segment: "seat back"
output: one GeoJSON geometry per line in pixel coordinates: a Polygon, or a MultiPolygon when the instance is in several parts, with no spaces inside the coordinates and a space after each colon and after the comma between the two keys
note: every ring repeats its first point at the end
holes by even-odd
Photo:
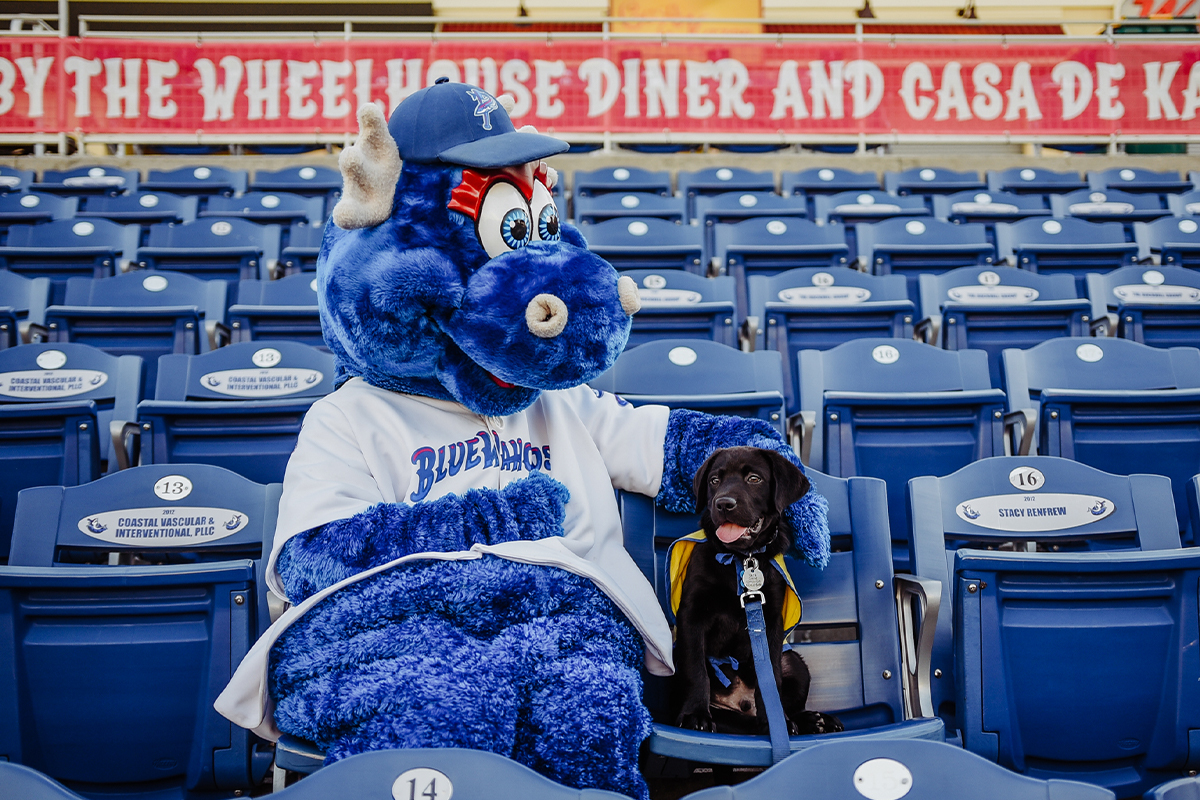
{"type": "Polygon", "coordinates": [[[142,463],[203,463],[223,467],[260,482],[281,481],[304,417],[312,403],[333,390],[334,364],[332,355],[297,342],[241,342],[201,355],[170,355],[161,357],[154,399],[139,402],[137,417],[140,428],[139,450],[142,463]]]}
{"type": "Polygon", "coordinates": [[[803,350],[798,355],[798,384],[802,414],[811,414],[812,426],[808,463],[818,470],[843,477],[859,475],[882,478],[887,483],[894,555],[898,570],[907,563],[908,516],[904,496],[909,479],[921,475],[945,475],[971,462],[1005,453],[1003,434],[1004,393],[990,386],[986,353],[976,350],[944,351],[911,340],[869,338],[850,341],[827,351],[803,350]]]}
{"type": "Polygon", "coordinates": [[[1004,377],[1010,408],[1035,408],[1038,418],[1038,453],[1070,458],[1113,474],[1151,473],[1169,476],[1174,486],[1179,528],[1189,542],[1193,535],[1185,511],[1185,482],[1200,471],[1200,350],[1190,347],[1154,348],[1125,339],[1099,338],[1082,343],[1077,340],[1050,340],[1028,350],[1006,350],[1003,354],[1004,377]]]}
{"type": "Polygon", "coordinates": [[[727,192],[775,192],[776,184],[773,171],[754,171],[742,168],[717,167],[687,172],[682,171],[677,174],[678,193],[686,200],[690,219],[695,216],[696,205],[695,200],[698,196],[719,194],[727,192]]]}
{"type": "Polygon", "coordinates": [[[902,276],[876,276],[841,267],[827,268],[810,267],[790,270],[770,277],[755,275],[749,278],[750,314],[759,319],[758,348],[779,351],[783,356],[784,385],[789,415],[799,411],[799,396],[795,381],[795,365],[798,352],[805,349],[826,350],[850,340],[866,337],[885,337],[912,338],[915,313],[913,305],[907,296],[906,282],[902,276]]]}
{"type": "Polygon", "coordinates": [[[962,721],[956,706],[956,685],[962,680],[956,671],[955,647],[959,634],[955,593],[960,587],[951,579],[955,554],[960,548],[1024,550],[1035,547],[1039,553],[1169,549],[1179,545],[1168,480],[1154,475],[1117,476],[1069,460],[1045,456],[985,458],[942,478],[920,476],[909,481],[906,498],[911,518],[910,537],[911,567],[915,575],[943,583],[943,614],[939,615],[931,665],[942,676],[931,683],[934,709],[953,729],[962,721]]]}
{"type": "Polygon", "coordinates": [[[997,257],[1021,268],[1040,273],[1059,272],[1074,275],[1079,291],[1083,290],[1087,272],[1102,272],[1131,264],[1137,256],[1137,245],[1127,240],[1125,229],[1119,222],[1096,223],[1072,217],[1049,219],[1030,218],[1011,223],[996,224],[997,257]]]}
{"type": "Polygon", "coordinates": [[[328,217],[342,192],[342,176],[338,169],[320,166],[296,166],[275,171],[257,170],[249,182],[249,188],[256,191],[269,192],[288,192],[308,197],[321,197],[325,200],[324,216],[328,217]]]}
{"type": "Polygon", "coordinates": [[[1160,784],[1149,791],[1144,795],[1147,800],[1200,800],[1200,778],[1194,777],[1186,777],[1160,784]]]}
{"type": "Polygon", "coordinates": [[[29,277],[48,277],[55,281],[55,301],[60,298],[64,280],[73,276],[102,278],[113,275],[122,261],[132,258],[137,246],[139,227],[135,225],[123,225],[104,219],[60,219],[35,225],[17,224],[9,227],[6,247],[0,247],[0,269],[7,269],[29,277]]]}
{"type": "Polygon", "coordinates": [[[1176,266],[1159,266],[1138,265],[1121,268],[1105,274],[1088,274],[1087,279],[1088,294],[1093,306],[1093,319],[1103,319],[1106,314],[1110,317],[1109,329],[1115,329],[1117,336],[1161,348],[1181,346],[1200,346],[1200,275],[1196,271],[1176,266]]]}
{"type": "Polygon", "coordinates": [[[636,405],[657,404],[721,414],[729,414],[764,419],[782,431],[784,395],[779,353],[769,351],[744,352],[719,343],[694,339],[659,339],[625,350],[610,369],[589,384],[594,390],[611,392],[636,405]]]}
{"type": "Polygon", "coordinates": [[[651,218],[662,219],[679,224],[686,222],[686,208],[682,198],[661,195],[649,192],[613,192],[595,196],[586,195],[575,198],[574,211],[576,224],[593,224],[611,219],[628,217],[651,218]]]}
{"type": "Polygon", "coordinates": [[[641,309],[634,317],[627,348],[660,338],[694,338],[714,341],[736,348],[738,337],[738,320],[735,307],[736,295],[733,279],[729,277],[706,278],[680,270],[630,270],[622,273],[632,278],[638,286],[641,309]]]}
{"type": "Polygon", "coordinates": [[[243,280],[239,283],[236,303],[229,308],[228,315],[232,342],[258,340],[286,340],[318,347],[324,347],[317,303],[317,281],[312,273],[297,273],[274,281],[243,280]]]}
{"type": "Polygon", "coordinates": [[[322,243],[325,229],[325,225],[313,225],[303,222],[291,223],[284,235],[283,246],[280,253],[280,267],[285,276],[300,272],[315,272],[317,260],[322,243]]]}
{"type": "Polygon", "coordinates": [[[1195,216],[1200,215],[1200,191],[1188,191],[1181,194],[1175,195],[1168,195],[1166,199],[1170,208],[1176,216],[1195,216]]]}
{"type": "Polygon", "coordinates": [[[135,356],[115,357],[83,344],[64,343],[60,344],[32,344],[0,351],[0,437],[3,441],[0,487],[0,556],[7,556],[18,492],[30,486],[79,484],[101,476],[106,461],[113,467],[109,424],[114,418],[132,420],[143,391],[142,359],[135,356]]]}
{"type": "Polygon", "coordinates": [[[1047,216],[1051,214],[1048,202],[1043,195],[1029,194],[1019,194],[1008,191],[991,191],[969,190],[952,194],[935,197],[933,202],[935,215],[956,223],[983,223],[990,242],[995,242],[995,223],[1011,221],[1032,216],[1047,216]]]}
{"type": "Polygon", "coordinates": [[[1157,262],[1164,266],[1176,266],[1190,268],[1200,267],[1200,216],[1179,218],[1167,217],[1146,223],[1134,223],[1134,235],[1144,257],[1157,257],[1157,262]]]}
{"type": "Polygon", "coordinates": [[[0,307],[3,311],[4,321],[0,322],[0,349],[15,346],[22,341],[24,328],[31,324],[43,325],[45,308],[50,304],[52,288],[49,278],[27,278],[17,273],[6,270],[0,270],[0,307]]]}
{"type": "Polygon", "coordinates": [[[260,225],[244,219],[203,217],[184,224],[165,223],[151,226],[145,245],[138,248],[137,259],[141,268],[182,272],[205,278],[231,281],[269,277],[269,268],[279,257],[280,227],[274,224],[260,225]]]}
{"type": "Polygon", "coordinates": [[[195,196],[229,196],[245,192],[247,188],[248,173],[244,170],[232,170],[222,167],[200,166],[178,168],[174,170],[150,170],[145,181],[140,184],[141,190],[163,191],[195,196]]]}
{"type": "Polygon", "coordinates": [[[1055,195],[1050,198],[1051,207],[1057,217],[1068,216],[1098,222],[1117,221],[1125,226],[1127,238],[1133,240],[1133,224],[1138,221],[1151,220],[1171,215],[1171,211],[1159,195],[1144,193],[1130,193],[1115,189],[1089,190],[1076,191],[1066,195],[1055,195]]]}
{"type": "Polygon", "coordinates": [[[184,197],[163,192],[153,192],[145,190],[118,195],[97,195],[78,198],[80,206],[75,216],[82,218],[102,218],[125,224],[133,223],[140,227],[139,245],[148,237],[149,226],[156,223],[171,222],[183,223],[193,220],[197,216],[199,199],[194,196],[184,197]]]}
{"type": "Polygon", "coordinates": [[[846,266],[849,262],[849,251],[840,226],[816,224],[806,219],[772,217],[753,217],[737,223],[717,225],[714,235],[714,263],[719,264],[722,272],[731,275],[737,283],[739,315],[749,314],[748,278],[753,275],[771,276],[798,267],[827,267],[846,266]]]}
{"type": "Polygon", "coordinates": [[[301,195],[281,192],[259,192],[255,191],[234,197],[221,196],[210,198],[200,216],[209,217],[237,218],[262,222],[280,223],[286,225],[302,221],[314,225],[320,224],[325,216],[325,200],[320,197],[305,197],[301,195]]]}
{"type": "Polygon", "coordinates": [[[40,181],[32,183],[29,188],[35,191],[72,195],[103,194],[119,194],[124,192],[137,190],[140,178],[138,170],[124,170],[110,166],[86,166],[68,170],[44,170],[40,181]]]}
{"type": "Polygon", "coordinates": [[[981,190],[986,188],[986,184],[975,171],[958,171],[942,168],[922,167],[896,172],[886,172],[883,176],[883,189],[890,193],[903,196],[908,195],[922,196],[955,193],[970,190],[981,190]]]}
{"type": "Polygon", "coordinates": [[[137,466],[81,487],[43,487],[24,491],[19,502],[10,566],[0,569],[0,662],[13,678],[0,684],[0,751],[6,759],[32,767],[59,781],[108,794],[222,792],[246,791],[262,779],[271,757],[255,753],[255,737],[216,714],[211,703],[269,620],[261,574],[273,535],[281,485],[257,485],[227,471],[203,465],[137,466]]]}
{"type": "MultiPolygon", "coordinates": [[[[900,681],[884,677],[900,675],[899,623],[891,589],[892,573],[885,493],[882,482],[869,478],[839,479],[808,469],[812,489],[827,498],[832,551],[828,565],[819,570],[789,556],[785,559],[803,604],[803,618],[785,642],[803,657],[813,676],[806,708],[836,714],[849,732],[865,732],[873,728],[889,729],[902,736],[905,713],[900,681]],[[876,581],[882,581],[887,591],[876,589],[876,581]]],[[[668,580],[668,550],[672,542],[699,529],[699,514],[673,514],[656,507],[650,497],[622,492],[619,496],[625,546],[654,587],[664,612],[673,623],[668,580]]],[[[654,753],[705,761],[703,743],[726,744],[747,756],[747,737],[689,732],[669,727],[675,721],[668,718],[667,679],[645,676],[645,700],[657,723],[649,746],[654,753]]],[[[736,752],[730,752],[719,763],[741,763],[736,752]]],[[[750,763],[770,763],[769,745],[762,736],[767,761],[750,763]]]]}
{"type": "Polygon", "coordinates": [[[17,193],[25,191],[35,178],[35,173],[31,170],[21,170],[6,166],[0,166],[0,192],[7,193],[17,193]]]}
{"type": "Polygon", "coordinates": [[[611,193],[645,192],[667,196],[671,195],[672,179],[669,171],[652,171],[634,167],[608,167],[592,171],[575,171],[572,176],[572,192],[576,199],[583,197],[593,197],[611,193]]]}
{"type": "Polygon", "coordinates": [[[688,795],[686,800],[758,800],[765,797],[787,797],[801,785],[808,800],[846,800],[851,785],[866,797],[894,797],[902,792],[906,800],[942,800],[969,795],[977,800],[1114,800],[1115,795],[1107,789],[1081,782],[1040,779],[1019,775],[952,744],[921,740],[826,741],[795,754],[761,775],[734,786],[717,786],[688,795]]]}
{"type": "Polygon", "coordinates": [[[1068,172],[1058,172],[1041,168],[1016,167],[998,171],[988,171],[986,176],[989,190],[1011,192],[1021,194],[1060,194],[1087,188],[1087,182],[1081,179],[1078,173],[1068,172]]]}
{"type": "Polygon", "coordinates": [[[715,195],[702,195],[697,197],[695,203],[695,217],[704,232],[706,253],[711,255],[715,250],[715,230],[718,225],[736,223],[752,217],[768,217],[786,220],[805,217],[809,214],[804,196],[780,196],[772,192],[755,192],[727,192],[715,195]]]}
{"type": "Polygon", "coordinates": [[[818,195],[812,199],[813,211],[811,218],[819,224],[835,223],[843,227],[843,236],[848,247],[849,263],[853,263],[861,256],[858,241],[858,227],[860,223],[870,223],[893,217],[924,217],[932,214],[921,197],[907,196],[901,197],[878,190],[859,190],[831,195],[818,195]]]}
{"type": "Polygon", "coordinates": [[[645,268],[650,269],[681,269],[704,275],[702,238],[698,228],[688,225],[677,225],[662,219],[640,218],[623,218],[583,225],[579,229],[587,240],[588,248],[620,270],[645,268]]]}
{"type": "Polygon", "coordinates": [[[879,180],[874,172],[857,172],[840,168],[823,167],[804,170],[797,172],[784,172],[781,176],[781,194],[786,197],[801,195],[805,196],[808,202],[810,216],[813,212],[812,198],[821,195],[836,194],[851,191],[868,191],[881,189],[879,180]]]}
{"type": "Polygon", "coordinates": [[[928,319],[932,338],[944,348],[954,350],[979,349],[987,352],[992,386],[1001,387],[1001,353],[1006,348],[1027,348],[1051,338],[1066,336],[1088,336],[1092,317],[1091,304],[1078,293],[1073,279],[1067,275],[1042,275],[1010,267],[984,267],[962,267],[940,275],[923,274],[919,276],[920,310],[922,319],[928,319]]]}
{"type": "Polygon", "coordinates": [[[995,262],[995,247],[988,239],[985,226],[972,223],[956,224],[936,219],[913,219],[893,218],[870,224],[857,226],[859,258],[877,275],[904,274],[908,282],[909,296],[915,303],[918,299],[917,277],[921,274],[939,274],[959,267],[990,265],[995,262]]]}
{"type": "Polygon", "coordinates": [[[1194,188],[1190,181],[1182,180],[1178,172],[1165,171],[1159,172],[1146,169],[1122,167],[1099,171],[1088,171],[1087,177],[1090,188],[1100,191],[1115,189],[1127,192],[1161,194],[1186,192],[1194,188]]]}
{"type": "Polygon", "coordinates": [[[50,194],[30,192],[0,194],[0,244],[6,243],[7,228],[15,224],[36,224],[57,219],[69,219],[75,215],[78,199],[73,197],[62,197],[50,194]]]}

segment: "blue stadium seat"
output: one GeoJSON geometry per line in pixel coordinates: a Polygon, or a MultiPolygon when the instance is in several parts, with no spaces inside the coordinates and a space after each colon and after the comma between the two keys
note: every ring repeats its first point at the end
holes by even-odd
{"type": "Polygon", "coordinates": [[[1041,168],[1016,167],[998,171],[988,171],[986,176],[989,191],[1003,191],[1021,194],[1038,194],[1042,195],[1066,193],[1086,188],[1089,184],[1080,178],[1079,173],[1069,172],[1058,172],[1041,168]]]}
{"type": "Polygon", "coordinates": [[[882,191],[865,190],[829,195],[819,195],[811,199],[813,210],[811,218],[819,224],[839,224],[844,232],[843,236],[849,249],[849,257],[852,264],[859,256],[857,228],[859,224],[870,223],[894,217],[930,217],[931,211],[920,197],[899,197],[882,191]]]}
{"type": "Polygon", "coordinates": [[[1173,213],[1177,216],[1196,216],[1200,215],[1200,190],[1195,191],[1191,191],[1180,194],[1167,195],[1166,200],[1173,213]]]}
{"type": "Polygon", "coordinates": [[[125,224],[137,224],[141,227],[139,245],[148,235],[149,227],[154,224],[169,222],[189,222],[197,217],[199,198],[193,196],[185,197],[167,193],[137,191],[119,195],[101,195],[78,198],[80,205],[74,216],[80,218],[101,218],[125,224]]]}
{"type": "Polygon", "coordinates": [[[1152,258],[1156,263],[1166,266],[1176,266],[1194,269],[1200,267],[1200,216],[1179,218],[1165,218],[1146,223],[1134,223],[1134,236],[1139,246],[1143,258],[1152,258]]]}
{"type": "Polygon", "coordinates": [[[757,320],[756,348],[774,350],[783,354],[784,387],[788,414],[799,412],[799,398],[793,373],[798,351],[806,349],[826,350],[850,340],[868,337],[912,338],[915,309],[907,294],[906,282],[902,276],[876,276],[845,268],[824,268],[810,267],[791,270],[772,276],[752,276],[749,280],[750,312],[757,320]]]}
{"type": "Polygon", "coordinates": [[[809,216],[814,216],[813,202],[816,196],[842,193],[852,191],[864,191],[881,190],[880,182],[874,172],[857,172],[840,168],[823,167],[809,169],[797,172],[784,172],[781,176],[781,194],[786,197],[800,195],[806,198],[809,216]]]}
{"type": "Polygon", "coordinates": [[[91,345],[114,355],[138,355],[146,361],[147,385],[152,386],[159,356],[168,353],[199,353],[218,347],[229,339],[225,323],[228,286],[223,282],[206,282],[184,274],[134,271],[106,279],[73,278],[68,281],[62,303],[49,306],[45,316],[45,340],[49,342],[73,342],[91,345]]]}
{"type": "Polygon", "coordinates": [[[933,650],[933,693],[939,713],[956,720],[966,748],[1009,768],[1043,778],[1058,777],[1099,783],[1128,798],[1182,770],[1188,760],[1188,728],[1196,728],[1198,667],[1171,646],[1196,639],[1196,575],[1200,570],[1200,550],[1180,550],[1168,480],[1158,475],[1115,476],[1057,457],[1011,457],[983,460],[944,478],[918,477],[909,484],[914,574],[943,583],[943,608],[953,605],[953,612],[939,615],[933,650]]]}
{"type": "Polygon", "coordinates": [[[28,188],[33,191],[72,195],[105,194],[117,194],[138,189],[140,176],[137,170],[124,170],[109,166],[92,166],[65,170],[45,170],[42,174],[41,180],[30,184],[28,188]]]}
{"type": "Polygon", "coordinates": [[[261,225],[239,218],[201,218],[189,223],[177,224],[166,223],[152,226],[145,244],[137,249],[137,263],[143,269],[176,271],[210,279],[233,281],[241,279],[268,279],[272,266],[279,258],[280,227],[273,224],[261,225]]]}
{"type": "Polygon", "coordinates": [[[677,175],[678,194],[685,199],[690,217],[694,217],[696,207],[695,200],[698,196],[719,194],[733,191],[742,192],[775,192],[776,184],[773,171],[753,171],[742,168],[719,167],[687,172],[681,170],[677,175]]]}
{"type": "Polygon", "coordinates": [[[1033,216],[1047,216],[1052,213],[1044,196],[1000,191],[984,191],[973,190],[933,198],[935,215],[955,223],[983,223],[991,241],[995,241],[994,225],[998,222],[1009,222],[1033,216]]]}
{"type": "Polygon", "coordinates": [[[16,193],[26,191],[36,177],[33,170],[21,170],[7,166],[0,166],[0,193],[16,193]]]}
{"type": "Polygon", "coordinates": [[[3,443],[0,465],[0,558],[7,555],[18,491],[31,486],[84,483],[99,476],[108,467],[116,468],[108,427],[113,417],[129,418],[142,394],[143,380],[142,359],[134,356],[116,357],[82,344],[33,344],[0,351],[0,439],[3,443]]]}
{"type": "Polygon", "coordinates": [[[704,231],[706,253],[711,257],[714,251],[716,226],[722,224],[733,224],[754,217],[770,217],[783,219],[807,217],[807,207],[803,197],[782,196],[767,192],[730,192],[716,195],[705,195],[695,198],[695,218],[704,231]]]}
{"type": "Polygon", "coordinates": [[[269,621],[262,572],[273,535],[281,485],[261,486],[226,471],[202,464],[136,467],[79,487],[46,486],[21,493],[9,566],[0,568],[0,665],[10,678],[0,683],[0,754],[92,796],[176,798],[246,794],[262,780],[272,758],[261,742],[217,714],[210,704],[269,621]]]}
{"type": "Polygon", "coordinates": [[[315,272],[317,260],[324,235],[325,225],[312,225],[302,222],[293,224],[283,232],[282,246],[280,253],[280,272],[285,276],[300,272],[315,272]]]}
{"type": "Polygon", "coordinates": [[[1099,223],[1069,217],[1060,219],[1044,219],[1032,218],[1010,223],[996,224],[997,253],[1000,260],[1024,269],[1044,274],[1066,273],[1074,276],[1077,287],[1081,292],[1085,290],[1085,277],[1088,272],[1102,272],[1132,264],[1137,256],[1138,246],[1127,240],[1124,227],[1117,222],[1099,223]]]}
{"type": "Polygon", "coordinates": [[[9,228],[6,246],[0,248],[0,269],[7,269],[29,277],[49,277],[55,282],[55,300],[60,299],[65,280],[73,276],[101,278],[113,275],[123,263],[132,259],[136,250],[139,231],[138,225],[123,225],[103,219],[85,220],[62,219],[35,225],[16,224],[9,228]]]}
{"type": "Polygon", "coordinates": [[[600,196],[604,194],[613,193],[646,192],[667,196],[671,194],[671,174],[667,171],[652,171],[634,167],[609,167],[591,171],[575,171],[572,177],[572,192],[575,198],[600,196]]]}
{"type": "Polygon", "coordinates": [[[918,298],[917,277],[922,274],[940,274],[959,267],[992,265],[996,259],[996,251],[982,223],[956,224],[937,219],[914,219],[894,218],[871,224],[857,226],[857,243],[859,260],[876,275],[903,274],[907,279],[910,299],[916,302],[918,298]]]}
{"type": "Polygon", "coordinates": [[[886,172],[883,176],[883,189],[892,194],[904,196],[910,195],[923,196],[954,194],[965,191],[978,191],[986,189],[986,184],[975,171],[959,171],[942,168],[922,167],[896,172],[886,172]]]}
{"type": "Polygon", "coordinates": [[[744,352],[720,343],[696,339],[658,339],[629,349],[622,353],[611,368],[588,384],[595,390],[613,393],[635,405],[656,404],[720,414],[736,415],[766,420],[782,431],[784,404],[783,385],[779,353],[770,351],[744,352]]]}
{"type": "Polygon", "coordinates": [[[144,191],[160,191],[195,196],[229,196],[247,191],[248,173],[244,170],[232,170],[220,167],[200,166],[191,166],[170,170],[149,170],[146,178],[138,187],[144,191]]]}
{"type": "Polygon", "coordinates": [[[1200,346],[1200,273],[1180,267],[1144,265],[1134,265],[1103,274],[1089,274],[1087,278],[1088,294],[1093,306],[1093,319],[1104,320],[1107,331],[1115,331],[1116,336],[1156,347],[1200,346]]]}
{"type": "Polygon", "coordinates": [[[1125,339],[1101,337],[1084,342],[1068,339],[1050,340],[1027,350],[1005,350],[1002,356],[1005,388],[1011,412],[1029,408],[1037,415],[1037,453],[1068,458],[1116,474],[1144,473],[1165,475],[1173,481],[1180,528],[1188,542],[1194,537],[1186,513],[1185,486],[1190,477],[1200,472],[1200,350],[1190,347],[1155,348],[1125,339]]]}
{"type": "Polygon", "coordinates": [[[310,198],[287,193],[249,192],[235,197],[213,197],[209,199],[205,208],[200,213],[200,217],[236,218],[285,225],[301,222],[317,225],[323,222],[325,201],[318,197],[310,198]]]}
{"type": "Polygon", "coordinates": [[[736,294],[733,279],[728,277],[706,278],[680,270],[632,270],[623,272],[636,282],[642,309],[634,316],[627,348],[662,338],[692,338],[712,340],[731,347],[738,346],[738,321],[735,308],[736,294]]]}
{"type": "Polygon", "coordinates": [[[265,192],[288,192],[307,197],[325,197],[325,217],[330,214],[342,191],[342,175],[337,169],[320,166],[296,166],[275,171],[257,170],[249,182],[249,190],[265,192]]]}
{"type": "Polygon", "coordinates": [[[85,800],[82,795],[77,794],[39,772],[19,764],[0,761],[0,785],[4,786],[11,797],[26,800],[85,800]]]}
{"type": "Polygon", "coordinates": [[[575,220],[577,224],[593,224],[616,218],[636,217],[661,219],[678,224],[686,222],[686,208],[682,198],[645,192],[634,193],[611,193],[595,196],[577,196],[574,201],[575,220]]]}
{"type": "MultiPolygon", "coordinates": [[[[832,740],[923,739],[943,741],[943,723],[930,713],[927,700],[920,692],[926,667],[916,656],[923,641],[928,648],[938,611],[940,591],[932,582],[920,583],[899,575],[893,582],[885,490],[880,480],[857,477],[842,479],[807,470],[812,487],[829,501],[828,521],[834,545],[829,564],[822,571],[789,558],[788,567],[803,603],[803,617],[786,642],[805,659],[812,676],[807,708],[836,714],[846,727],[846,733],[791,738],[792,753],[832,740]],[[897,593],[906,607],[916,598],[924,598],[922,610],[929,624],[920,629],[911,628],[911,614],[897,612],[897,593]]],[[[645,700],[656,722],[647,746],[652,754],[696,762],[769,767],[772,758],[768,737],[696,732],[675,727],[668,715],[667,678],[645,676],[645,700]]],[[[656,507],[651,498],[622,492],[618,495],[626,548],[655,588],[663,608],[671,620],[666,554],[671,542],[700,528],[697,514],[673,514],[656,507]]]]}
{"type": "Polygon", "coordinates": [[[1200,800],[1200,778],[1194,777],[1177,778],[1178,779],[1161,784],[1146,792],[1144,796],[1147,800],[1200,800]]]}
{"type": "Polygon", "coordinates": [[[938,275],[919,275],[921,321],[919,330],[924,340],[948,350],[978,349],[987,352],[992,386],[1001,387],[1001,352],[1008,347],[1025,348],[1057,336],[1089,336],[1093,317],[1092,304],[1078,293],[1073,279],[1067,275],[1041,275],[1010,267],[965,267],[938,275]]]}
{"type": "Polygon", "coordinates": [[[396,793],[412,792],[415,797],[427,800],[448,800],[452,796],[458,800],[625,800],[623,795],[596,789],[579,790],[561,785],[508,758],[484,751],[449,748],[432,748],[367,752],[339,761],[286,789],[271,795],[279,800],[332,800],[351,797],[357,800],[394,800],[396,793]]]}
{"type": "Polygon", "coordinates": [[[945,475],[975,460],[1005,454],[1004,392],[990,386],[986,353],[977,350],[945,351],[912,340],[872,338],[851,341],[827,351],[807,350],[799,352],[797,376],[801,411],[790,420],[792,436],[805,462],[820,471],[843,477],[859,475],[883,478],[887,483],[894,558],[898,570],[907,568],[908,513],[904,498],[908,480],[919,475],[945,475]]]}
{"type": "Polygon", "coordinates": [[[749,313],[748,278],[753,275],[771,276],[798,267],[836,267],[848,265],[850,256],[841,226],[826,225],[820,226],[806,219],[766,217],[755,217],[733,224],[717,225],[714,234],[714,253],[712,264],[723,273],[731,275],[737,283],[739,317],[744,317],[749,313]]]}
{"type": "Polygon", "coordinates": [[[333,391],[334,363],[331,354],[296,342],[239,342],[202,355],[170,355],[160,358],[154,399],[138,403],[136,423],[125,426],[123,436],[131,437],[142,464],[201,463],[223,467],[260,482],[281,481],[305,414],[314,401],[333,391]]]}
{"type": "Polygon", "coordinates": [[[1114,168],[1103,171],[1088,171],[1087,176],[1090,189],[1101,191],[1116,189],[1131,193],[1176,194],[1191,191],[1194,187],[1190,181],[1181,180],[1179,173],[1167,171],[1159,172],[1138,168],[1114,168]]]}
{"type": "Polygon", "coordinates": [[[704,275],[702,236],[698,226],[678,225],[661,219],[645,218],[610,220],[592,225],[584,225],[579,228],[587,241],[588,248],[620,270],[645,268],[662,269],[681,269],[704,275]]]}
{"type": "Polygon", "coordinates": [[[1144,193],[1136,194],[1113,189],[1103,190],[1083,190],[1064,195],[1050,196],[1051,207],[1057,217],[1069,216],[1096,222],[1120,221],[1130,233],[1134,222],[1151,220],[1172,215],[1171,211],[1158,195],[1144,193]]]}
{"type": "Polygon", "coordinates": [[[59,219],[70,219],[75,215],[78,199],[73,197],[60,197],[55,195],[29,192],[0,194],[0,243],[4,243],[8,228],[15,224],[36,224],[59,219]]]}
{"type": "MultiPolygon", "coordinates": [[[[286,340],[324,348],[317,302],[316,279],[313,273],[298,273],[275,281],[248,280],[239,282],[236,302],[227,311],[232,343],[256,340],[286,340]]],[[[635,327],[640,320],[635,316],[635,327]]]]}
{"type": "MultiPolygon", "coordinates": [[[[955,746],[940,742],[917,740],[847,740],[832,736],[829,740],[802,751],[762,774],[734,786],[716,786],[687,795],[687,800],[756,800],[792,797],[802,788],[805,800],[846,800],[855,796],[847,788],[853,786],[861,796],[882,798],[900,795],[909,800],[944,800],[967,797],[977,800],[1115,800],[1115,794],[1103,788],[1080,782],[1055,779],[1046,780],[1020,775],[955,746]]],[[[1186,796],[1162,800],[1194,800],[1186,796]]]]}
{"type": "Polygon", "coordinates": [[[12,347],[29,340],[31,326],[44,324],[44,312],[50,301],[52,287],[48,278],[26,278],[14,272],[0,269],[0,349],[12,347]]]}

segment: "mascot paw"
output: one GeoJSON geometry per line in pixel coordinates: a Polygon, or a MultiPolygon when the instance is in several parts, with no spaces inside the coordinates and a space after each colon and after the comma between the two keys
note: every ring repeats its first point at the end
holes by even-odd
{"type": "Polygon", "coordinates": [[[500,490],[500,496],[507,505],[509,512],[508,516],[513,522],[515,529],[513,539],[532,540],[554,536],[562,536],[569,493],[564,485],[540,472],[532,472],[529,477],[510,483],[500,490]]]}

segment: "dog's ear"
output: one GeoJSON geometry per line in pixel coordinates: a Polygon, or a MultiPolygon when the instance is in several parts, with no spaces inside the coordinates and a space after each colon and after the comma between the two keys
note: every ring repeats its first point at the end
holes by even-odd
{"type": "Polygon", "coordinates": [[[775,451],[765,450],[763,452],[770,462],[774,481],[774,500],[777,512],[781,514],[790,505],[803,497],[809,491],[810,483],[799,467],[795,465],[781,454],[775,451]]]}
{"type": "Polygon", "coordinates": [[[696,512],[702,512],[706,509],[708,501],[708,474],[714,459],[720,451],[718,450],[709,456],[704,463],[697,471],[694,477],[693,486],[693,492],[696,499],[696,512]]]}

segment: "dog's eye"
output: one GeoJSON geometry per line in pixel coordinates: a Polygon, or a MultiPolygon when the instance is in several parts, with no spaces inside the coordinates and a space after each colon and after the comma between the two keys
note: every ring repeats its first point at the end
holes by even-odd
{"type": "Polygon", "coordinates": [[[720,478],[716,476],[713,476],[710,480],[710,485],[717,486],[720,482],[720,478]]]}
{"type": "Polygon", "coordinates": [[[749,474],[746,479],[746,483],[755,484],[761,483],[762,479],[758,475],[754,474],[749,474]]]}

